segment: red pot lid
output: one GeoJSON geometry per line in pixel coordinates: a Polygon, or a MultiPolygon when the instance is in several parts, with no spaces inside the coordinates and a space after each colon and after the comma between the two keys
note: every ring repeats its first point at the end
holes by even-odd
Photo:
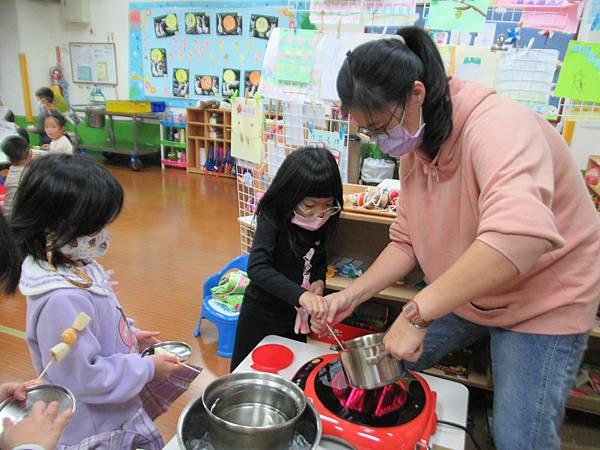
{"type": "Polygon", "coordinates": [[[254,349],[251,355],[253,363],[251,367],[256,370],[271,373],[275,373],[290,366],[294,358],[294,354],[291,349],[286,346],[278,344],[265,344],[254,349]]]}

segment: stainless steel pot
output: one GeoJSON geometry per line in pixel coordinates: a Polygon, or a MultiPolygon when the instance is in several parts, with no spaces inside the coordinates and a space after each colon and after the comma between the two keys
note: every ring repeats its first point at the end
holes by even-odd
{"type": "Polygon", "coordinates": [[[105,127],[105,116],[106,110],[104,105],[100,106],[90,106],[86,107],[86,122],[88,127],[93,128],[97,128],[101,129],[105,127]]]}
{"type": "Polygon", "coordinates": [[[377,388],[394,383],[406,375],[403,363],[395,358],[384,349],[383,339],[384,333],[377,333],[368,335],[350,340],[343,343],[345,351],[338,352],[349,386],[360,389],[372,389],[377,388]]]}
{"type": "Polygon", "coordinates": [[[218,450],[234,450],[242,448],[246,450],[282,450],[287,449],[294,433],[294,426],[306,408],[306,399],[301,389],[293,383],[280,376],[272,374],[247,372],[229,374],[215,380],[208,385],[202,395],[202,402],[208,416],[209,426],[209,434],[212,445],[218,450]]]}

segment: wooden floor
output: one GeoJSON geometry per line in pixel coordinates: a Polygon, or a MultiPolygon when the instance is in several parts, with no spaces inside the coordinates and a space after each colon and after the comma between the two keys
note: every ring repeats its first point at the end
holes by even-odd
{"type": "MultiPolygon", "coordinates": [[[[229,360],[216,356],[217,333],[213,325],[205,321],[202,336],[196,339],[193,335],[200,310],[202,283],[207,276],[217,271],[240,252],[239,226],[237,222],[237,197],[235,180],[198,175],[187,175],[183,170],[149,168],[142,172],[135,173],[126,168],[109,166],[112,172],[122,184],[126,193],[124,211],[110,228],[111,244],[108,253],[100,262],[106,268],[115,270],[114,279],[120,283],[115,288],[128,316],[135,318],[137,326],[142,329],[160,331],[162,340],[182,340],[193,346],[192,362],[204,368],[204,373],[198,377],[189,390],[175,404],[172,410],[156,421],[166,441],[175,434],[177,420],[182,408],[192,397],[197,396],[210,380],[229,371],[229,360]]],[[[0,298],[0,341],[1,351],[0,382],[32,379],[34,374],[25,341],[19,335],[25,328],[25,299],[20,295],[13,298],[0,298]]]]}

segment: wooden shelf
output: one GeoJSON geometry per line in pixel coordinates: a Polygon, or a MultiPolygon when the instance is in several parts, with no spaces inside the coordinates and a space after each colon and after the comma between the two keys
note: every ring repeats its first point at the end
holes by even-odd
{"type": "Polygon", "coordinates": [[[384,216],[365,213],[354,212],[354,211],[343,210],[340,216],[341,220],[342,219],[365,222],[378,224],[389,225],[393,224],[394,218],[384,216]]]}
{"type": "MultiPolygon", "coordinates": [[[[384,289],[373,298],[383,299],[400,302],[406,302],[413,298],[418,292],[418,290],[412,287],[403,285],[397,285],[397,284],[384,289]]],[[[345,289],[351,284],[352,280],[338,275],[326,279],[326,288],[337,291],[345,289]]]]}
{"type": "Polygon", "coordinates": [[[571,395],[567,402],[567,408],[585,412],[597,415],[600,415],[600,400],[594,398],[586,397],[575,397],[571,395]]]}
{"type": "Polygon", "coordinates": [[[213,176],[226,178],[235,179],[236,177],[237,176],[231,174],[219,173],[211,171],[209,171],[203,168],[193,167],[188,166],[188,172],[201,174],[205,174],[213,176]]]}
{"type": "Polygon", "coordinates": [[[487,375],[482,373],[476,372],[470,372],[468,378],[465,378],[447,374],[443,371],[439,369],[434,368],[424,370],[424,373],[446,379],[458,382],[467,386],[493,391],[493,387],[488,379],[487,375]]]}
{"type": "Polygon", "coordinates": [[[230,131],[231,123],[231,110],[226,110],[195,108],[188,108],[186,113],[188,126],[187,131],[188,145],[187,150],[188,172],[206,174],[224,177],[225,178],[235,178],[235,175],[230,175],[208,171],[201,165],[202,155],[202,148],[204,148],[206,158],[210,152],[210,147],[223,148],[226,153],[231,150],[231,135],[230,131]],[[224,131],[220,137],[210,137],[209,132],[211,126],[224,131]],[[214,114],[219,116],[217,124],[211,124],[210,119],[214,114]]]}
{"type": "Polygon", "coordinates": [[[165,146],[170,147],[186,149],[187,145],[186,143],[182,143],[178,141],[161,140],[160,142],[165,146]]]}

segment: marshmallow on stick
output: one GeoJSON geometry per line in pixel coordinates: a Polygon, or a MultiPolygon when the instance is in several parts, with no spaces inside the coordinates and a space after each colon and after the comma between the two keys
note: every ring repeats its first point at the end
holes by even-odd
{"type": "Polygon", "coordinates": [[[76,343],[78,339],[78,333],[79,333],[85,330],[91,320],[90,316],[82,312],[75,319],[71,327],[63,331],[61,334],[63,341],[53,346],[50,350],[51,359],[37,379],[37,383],[39,383],[50,367],[53,362],[59,363],[63,359],[66,357],[70,350],[76,343]]]}

